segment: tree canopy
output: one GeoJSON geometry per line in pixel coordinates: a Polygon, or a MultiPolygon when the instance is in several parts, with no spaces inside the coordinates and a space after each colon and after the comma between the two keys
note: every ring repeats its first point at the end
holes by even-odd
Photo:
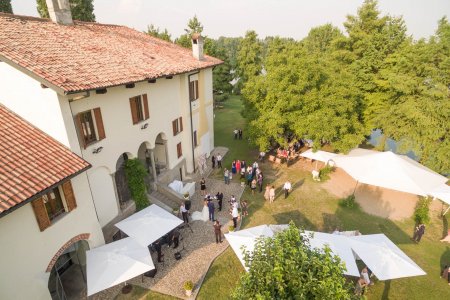
{"type": "Polygon", "coordinates": [[[171,42],[171,36],[168,31],[167,29],[162,30],[161,31],[159,27],[156,27],[152,24],[151,24],[147,26],[147,31],[144,31],[144,33],[161,39],[164,40],[171,42]]]}
{"type": "Polygon", "coordinates": [[[11,4],[11,0],[0,0],[0,12],[9,13],[11,13],[12,14],[13,12],[11,4]]]}
{"type": "Polygon", "coordinates": [[[342,274],[345,268],[339,257],[332,255],[331,250],[328,248],[322,251],[315,248],[311,249],[309,245],[309,239],[306,235],[302,235],[292,222],[287,229],[277,234],[272,238],[265,238],[257,240],[253,253],[244,251],[244,259],[250,271],[241,277],[237,287],[232,294],[232,299],[352,299],[352,287],[346,281],[342,274]]]}
{"type": "MultiPolygon", "coordinates": [[[[95,22],[95,17],[94,13],[93,0],[69,0],[70,5],[71,9],[72,17],[75,20],[90,22],[95,22]]],[[[37,10],[39,14],[42,18],[49,18],[49,14],[47,5],[45,0],[36,0],[37,6],[37,10]]]]}
{"type": "Polygon", "coordinates": [[[314,147],[319,148],[324,144],[330,143],[336,151],[345,152],[361,144],[376,129],[380,129],[387,138],[392,138],[398,142],[400,152],[412,149],[424,164],[443,174],[450,174],[450,143],[449,139],[450,125],[448,118],[450,111],[450,25],[446,18],[440,19],[436,33],[428,40],[415,41],[406,35],[406,27],[402,18],[381,16],[375,0],[366,0],[355,16],[348,16],[345,25],[347,36],[329,24],[311,29],[309,35],[301,41],[279,38],[266,38],[263,48],[255,32],[249,32],[240,44],[237,62],[238,75],[243,86],[242,93],[251,141],[263,151],[275,144],[286,145],[291,138],[305,138],[314,140],[314,147]]]}

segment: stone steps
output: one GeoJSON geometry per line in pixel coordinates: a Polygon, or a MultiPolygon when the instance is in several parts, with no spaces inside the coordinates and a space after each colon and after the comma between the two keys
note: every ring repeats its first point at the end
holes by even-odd
{"type": "Polygon", "coordinates": [[[151,202],[161,206],[167,206],[162,208],[165,208],[163,209],[170,210],[168,209],[178,210],[180,205],[179,205],[178,201],[177,201],[168,197],[157,191],[153,191],[148,195],[149,197],[151,202]]]}

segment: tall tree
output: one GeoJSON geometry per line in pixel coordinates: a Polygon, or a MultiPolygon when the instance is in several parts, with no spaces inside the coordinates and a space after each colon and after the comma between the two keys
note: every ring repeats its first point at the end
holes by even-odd
{"type": "Polygon", "coordinates": [[[13,12],[11,4],[11,0],[0,0],[0,12],[8,13],[12,14],[13,12]]]}
{"type": "Polygon", "coordinates": [[[171,36],[169,33],[167,29],[165,29],[160,31],[159,27],[156,27],[152,24],[151,24],[147,26],[147,31],[144,31],[144,33],[170,42],[173,40],[171,40],[171,36]]]}
{"type": "Polygon", "coordinates": [[[175,40],[175,43],[181,46],[186,48],[190,48],[191,46],[191,38],[193,33],[197,33],[201,34],[203,31],[203,26],[195,15],[194,16],[193,18],[188,20],[187,28],[184,29],[185,33],[175,40]]]}
{"type": "MultiPolygon", "coordinates": [[[[93,0],[69,0],[70,5],[71,9],[72,17],[75,20],[90,22],[95,22],[95,17],[94,13],[93,0]]],[[[45,0],[36,0],[37,4],[37,10],[39,14],[42,18],[49,18],[48,8],[45,0]]]]}
{"type": "Polygon", "coordinates": [[[239,78],[238,86],[244,86],[247,81],[251,78],[257,76],[261,73],[263,67],[262,64],[262,52],[263,50],[261,41],[259,40],[256,31],[247,31],[245,37],[241,41],[239,45],[237,59],[237,67],[236,71],[239,78]]]}
{"type": "Polygon", "coordinates": [[[352,299],[352,287],[346,283],[346,279],[342,275],[345,268],[339,257],[333,255],[329,247],[322,251],[315,248],[311,249],[309,243],[309,238],[291,223],[288,229],[276,234],[273,238],[258,239],[253,252],[244,251],[244,259],[249,271],[242,276],[232,295],[232,299],[352,299]]]}

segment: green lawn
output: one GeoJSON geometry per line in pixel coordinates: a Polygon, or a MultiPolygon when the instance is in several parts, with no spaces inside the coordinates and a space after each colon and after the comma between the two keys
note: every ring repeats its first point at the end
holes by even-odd
{"type": "MultiPolygon", "coordinates": [[[[448,218],[441,219],[438,213],[433,213],[432,219],[420,244],[415,244],[410,241],[413,225],[412,219],[398,222],[370,215],[358,209],[343,209],[338,204],[338,200],[321,188],[319,183],[313,182],[310,178],[310,173],[291,165],[288,169],[284,164],[277,168],[264,162],[262,169],[268,182],[273,183],[277,188],[277,200],[271,205],[267,204],[260,193],[253,196],[247,189],[243,194],[243,198],[249,201],[249,216],[243,220],[243,227],[250,227],[262,224],[284,224],[292,220],[298,225],[310,230],[325,231],[332,231],[337,225],[344,230],[360,230],[363,234],[376,233],[384,233],[421,267],[427,272],[426,276],[408,278],[376,283],[367,294],[367,299],[450,299],[450,288],[445,281],[439,278],[440,265],[450,261],[450,245],[439,242],[443,233],[447,231],[448,218]],[[294,189],[290,196],[285,200],[280,191],[282,185],[287,178],[293,183],[294,189]]],[[[232,159],[245,159],[249,162],[253,162],[257,155],[257,151],[250,148],[245,138],[245,124],[240,114],[242,105],[238,97],[233,97],[225,103],[223,109],[215,110],[215,146],[227,146],[231,150],[224,160],[225,166],[230,166],[232,159]],[[242,127],[244,131],[244,140],[235,142],[232,131],[236,127],[242,127]]],[[[239,277],[244,271],[242,266],[230,248],[214,261],[206,277],[204,282],[197,299],[227,299],[239,277]]],[[[221,177],[221,173],[217,170],[214,176],[221,177]]]]}
{"type": "Polygon", "coordinates": [[[173,300],[178,299],[178,298],[155,292],[149,290],[139,286],[133,285],[133,289],[130,293],[126,294],[119,293],[114,299],[117,300],[169,300],[173,300]]]}

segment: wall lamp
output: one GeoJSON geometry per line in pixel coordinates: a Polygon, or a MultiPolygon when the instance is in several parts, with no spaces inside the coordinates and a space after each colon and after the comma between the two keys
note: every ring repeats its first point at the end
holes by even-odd
{"type": "Polygon", "coordinates": [[[97,154],[101,152],[103,148],[102,145],[101,147],[95,148],[94,148],[92,152],[93,154],[97,154]]]}
{"type": "Polygon", "coordinates": [[[147,128],[148,127],[148,123],[146,123],[142,125],[141,128],[143,130],[147,128]]]}

